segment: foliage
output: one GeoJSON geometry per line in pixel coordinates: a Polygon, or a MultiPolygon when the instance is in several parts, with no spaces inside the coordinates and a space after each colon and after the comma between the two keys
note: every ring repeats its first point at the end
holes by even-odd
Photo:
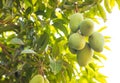
{"type": "MultiPolygon", "coordinates": [[[[84,83],[82,82],[89,83],[95,83],[99,82],[102,83],[106,83],[106,76],[105,76],[99,72],[99,69],[103,66],[102,61],[104,58],[106,61],[106,56],[101,53],[95,52],[91,63],[85,67],[80,67],[76,61],[76,55],[70,53],[68,46],[68,42],[67,38],[68,38],[70,33],[69,22],[69,16],[78,11],[84,15],[84,18],[90,18],[94,20],[95,22],[99,22],[96,17],[104,18],[102,19],[106,22],[106,11],[111,12],[112,8],[114,7],[115,3],[117,3],[119,8],[120,8],[120,1],[118,0],[0,0],[0,83],[28,83],[31,78],[38,73],[42,75],[50,81],[50,83],[84,83]],[[104,1],[104,7],[100,4],[104,1]],[[77,4],[74,2],[77,1],[77,4]]],[[[106,41],[110,40],[108,36],[104,36],[105,40],[106,41]]],[[[101,31],[106,28],[105,27],[102,28],[97,31],[101,31]]],[[[109,50],[109,47],[105,46],[105,48],[109,50]]]]}

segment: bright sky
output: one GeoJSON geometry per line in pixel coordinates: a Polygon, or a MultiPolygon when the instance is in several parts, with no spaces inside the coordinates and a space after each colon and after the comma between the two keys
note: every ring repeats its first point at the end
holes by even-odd
{"type": "Polygon", "coordinates": [[[109,44],[110,49],[111,47],[111,51],[109,52],[105,51],[105,54],[107,57],[108,58],[107,61],[104,62],[105,66],[102,70],[102,72],[108,76],[110,78],[106,79],[108,80],[108,83],[120,83],[120,36],[119,38],[120,34],[120,9],[119,11],[117,7],[115,7],[112,12],[112,13],[108,15],[108,19],[106,23],[106,24],[108,27],[105,31],[104,30],[105,34],[107,34],[111,36],[111,42],[109,44]]]}

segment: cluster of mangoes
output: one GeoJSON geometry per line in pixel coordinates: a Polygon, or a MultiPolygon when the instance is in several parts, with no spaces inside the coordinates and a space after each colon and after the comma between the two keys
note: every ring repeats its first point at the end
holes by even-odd
{"type": "Polygon", "coordinates": [[[43,76],[39,74],[37,75],[36,75],[31,79],[29,83],[49,83],[49,82],[47,78],[43,78],[43,76]]]}
{"type": "Polygon", "coordinates": [[[72,52],[70,53],[77,54],[77,61],[80,66],[86,66],[88,64],[92,57],[94,53],[94,51],[98,52],[102,52],[103,51],[104,43],[104,38],[102,34],[98,32],[95,32],[94,29],[94,22],[90,19],[88,18],[84,19],[82,14],[78,13],[76,13],[70,16],[70,21],[69,26],[70,24],[71,33],[68,39],[68,44],[69,50],[72,52]]]}

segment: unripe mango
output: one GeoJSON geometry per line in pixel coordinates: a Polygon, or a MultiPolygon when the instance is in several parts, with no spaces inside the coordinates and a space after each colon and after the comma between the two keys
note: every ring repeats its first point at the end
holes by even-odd
{"type": "Polygon", "coordinates": [[[91,47],[90,47],[88,43],[87,42],[85,46],[82,50],[78,50],[77,53],[77,60],[79,65],[82,66],[86,66],[89,62],[91,59],[93,55],[93,51],[91,47]]]}
{"type": "Polygon", "coordinates": [[[96,51],[98,52],[102,52],[104,47],[104,39],[103,35],[98,32],[94,32],[89,38],[89,43],[91,47],[92,48],[96,51]]]}
{"type": "Polygon", "coordinates": [[[78,27],[80,23],[83,19],[83,18],[82,14],[78,13],[76,13],[70,16],[70,28],[72,32],[76,32],[78,29],[78,27]]]}
{"type": "Polygon", "coordinates": [[[81,33],[81,34],[85,36],[89,36],[93,33],[94,29],[94,24],[92,20],[90,19],[86,19],[82,21],[79,26],[81,33]]]}
{"type": "Polygon", "coordinates": [[[43,79],[42,75],[35,75],[30,81],[29,83],[44,83],[44,77],[43,79]]]}
{"type": "Polygon", "coordinates": [[[44,83],[49,83],[49,81],[46,77],[44,80],[44,83]]]}
{"type": "Polygon", "coordinates": [[[71,34],[69,38],[68,43],[70,47],[71,48],[76,50],[80,50],[84,48],[86,42],[85,41],[85,37],[81,35],[78,33],[75,33],[71,34]]]}
{"type": "Polygon", "coordinates": [[[76,54],[77,50],[74,49],[69,46],[69,49],[72,54],[76,54]]]}

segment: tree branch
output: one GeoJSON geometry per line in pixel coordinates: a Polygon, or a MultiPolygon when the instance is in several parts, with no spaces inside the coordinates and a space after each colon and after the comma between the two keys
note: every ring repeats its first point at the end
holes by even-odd
{"type": "Polygon", "coordinates": [[[8,52],[6,46],[4,46],[1,42],[0,45],[1,49],[2,47],[2,52],[8,56],[8,57],[12,59],[11,53],[10,55],[8,52]]]}
{"type": "Polygon", "coordinates": [[[18,32],[20,28],[20,26],[13,24],[0,24],[0,34],[7,31],[13,31],[18,32]]]}
{"type": "MultiPolygon", "coordinates": [[[[83,12],[90,9],[92,7],[96,5],[97,1],[96,1],[92,3],[84,2],[82,4],[78,4],[77,7],[80,8],[84,8],[85,6],[85,9],[80,11],[81,12],[83,12]]],[[[70,10],[75,9],[75,4],[64,4],[60,7],[62,10],[67,9],[65,10],[70,10]]]]}

